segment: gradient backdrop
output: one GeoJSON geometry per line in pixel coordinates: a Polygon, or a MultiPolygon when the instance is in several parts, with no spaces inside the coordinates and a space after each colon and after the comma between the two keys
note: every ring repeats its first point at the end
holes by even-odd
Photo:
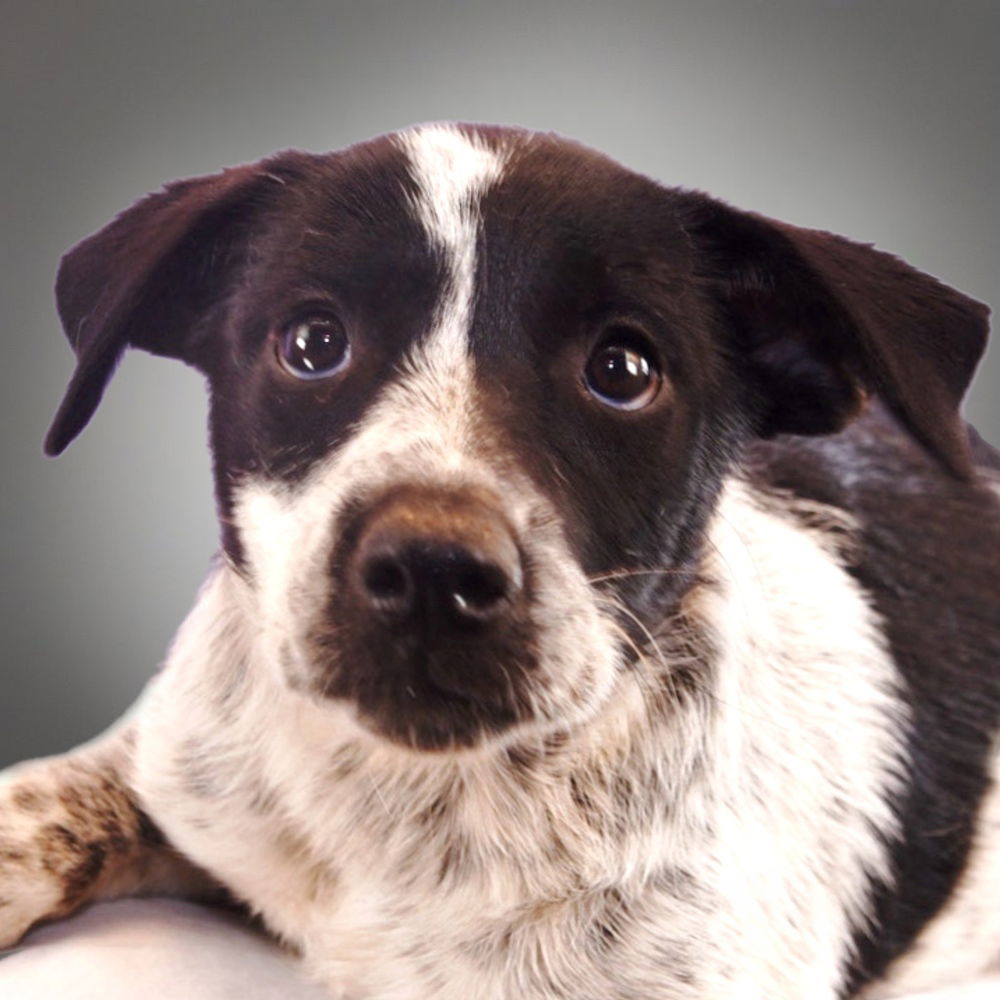
{"type": "MultiPolygon", "coordinates": [[[[0,0],[0,251],[3,621],[0,672],[0,764],[69,748],[107,726],[131,703],[159,661],[205,570],[216,543],[200,379],[176,363],[129,355],[91,426],[58,462],[41,458],[41,441],[73,364],[52,304],[51,285],[60,254],[135,199],[173,178],[208,172],[285,147],[327,150],[421,120],[454,119],[516,123],[573,136],[663,181],[703,188],[746,208],[876,243],[974,296],[1000,306],[998,176],[1000,3],[980,2],[765,0],[594,3],[565,0],[339,2],[181,2],[0,0]]],[[[994,442],[1000,441],[1000,349],[995,344],[968,399],[967,414],[994,442]]]]}

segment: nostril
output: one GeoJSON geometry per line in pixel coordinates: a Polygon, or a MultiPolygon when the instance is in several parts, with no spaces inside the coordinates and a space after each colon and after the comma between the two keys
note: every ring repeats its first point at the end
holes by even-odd
{"type": "Polygon", "coordinates": [[[508,595],[510,584],[507,574],[500,567],[487,563],[464,566],[456,571],[451,582],[451,597],[458,612],[469,617],[486,617],[495,612],[508,595]]]}
{"type": "Polygon", "coordinates": [[[444,545],[407,541],[391,551],[372,554],[363,559],[358,568],[358,577],[365,600],[373,610],[394,617],[420,615],[442,614],[456,622],[484,623],[502,614],[506,604],[517,588],[517,583],[501,565],[453,544],[444,545]]]}
{"type": "Polygon", "coordinates": [[[370,597],[386,608],[402,609],[409,605],[412,595],[412,578],[405,564],[397,557],[390,555],[372,557],[366,562],[361,573],[362,582],[370,597]]]}

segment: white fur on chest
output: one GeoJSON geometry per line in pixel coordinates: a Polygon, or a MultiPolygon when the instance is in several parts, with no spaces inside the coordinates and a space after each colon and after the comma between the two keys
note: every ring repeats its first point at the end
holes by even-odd
{"type": "Polygon", "coordinates": [[[671,668],[652,655],[640,670],[625,673],[598,718],[570,730],[567,744],[519,780],[499,748],[426,758],[377,743],[340,706],[319,704],[276,684],[276,673],[258,664],[238,580],[223,568],[207,586],[141,716],[139,788],[151,813],[177,845],[258,907],[272,927],[298,945],[336,995],[381,998],[608,997],[628,985],[630,997],[660,996],[655,983],[670,984],[676,997],[831,998],[840,980],[847,942],[865,910],[869,875],[885,871],[883,838],[894,831],[886,796],[894,784],[903,709],[894,694],[894,671],[872,612],[821,534],[762,508],[736,484],[726,493],[712,528],[704,569],[710,582],[689,596],[689,615],[710,633],[717,650],[704,675],[704,690],[667,717],[650,711],[652,692],[671,668]],[[639,917],[610,964],[587,930],[608,899],[620,896],[639,917]],[[578,802],[581,783],[591,801],[608,806],[606,828],[582,822],[578,802]],[[631,780],[635,791],[624,825],[613,822],[624,801],[613,790],[631,780]]]}

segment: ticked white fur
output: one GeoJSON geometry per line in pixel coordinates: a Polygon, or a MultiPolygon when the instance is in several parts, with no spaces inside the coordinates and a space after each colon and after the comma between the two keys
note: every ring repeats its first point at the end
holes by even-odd
{"type": "Polygon", "coordinates": [[[512,778],[500,745],[461,755],[421,757],[360,736],[340,708],[304,699],[262,668],[246,586],[225,566],[211,579],[141,717],[137,788],[176,845],[259,906],[270,925],[304,949],[308,962],[339,996],[395,999],[545,997],[546,976],[580,999],[613,996],[605,968],[579,954],[578,939],[602,892],[616,886],[650,916],[614,973],[640,996],[655,996],[654,982],[671,982],[671,972],[651,963],[655,949],[670,945],[691,982],[675,981],[676,997],[827,998],[835,995],[845,943],[865,910],[868,876],[885,871],[882,837],[894,831],[885,795],[894,786],[900,704],[893,696],[893,674],[873,614],[820,535],[757,505],[734,484],[720,506],[705,567],[709,582],[690,595],[688,612],[717,643],[718,660],[705,676],[706,691],[666,720],[649,713],[649,685],[671,669],[651,656],[641,670],[620,674],[594,717],[568,729],[569,740],[524,787],[512,778]],[[593,799],[608,795],[607,776],[616,769],[656,775],[655,800],[636,812],[626,839],[611,842],[582,823],[569,794],[568,775],[582,776],[593,799]],[[416,819],[442,794],[458,803],[450,824],[462,837],[469,867],[465,877],[438,880],[442,843],[416,819]],[[185,787],[192,743],[216,777],[211,810],[185,787]],[[489,963],[490,942],[509,924],[518,929],[506,960],[489,963]],[[362,764],[338,780],[335,760],[349,743],[362,764]],[[686,873],[683,887],[656,884],[656,874],[668,869],[686,873]],[[568,853],[568,865],[552,865],[548,848],[558,840],[568,853]],[[224,704],[230,722],[214,722],[224,704]]]}

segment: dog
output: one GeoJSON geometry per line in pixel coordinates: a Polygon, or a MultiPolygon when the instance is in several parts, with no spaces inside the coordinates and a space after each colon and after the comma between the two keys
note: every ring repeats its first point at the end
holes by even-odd
{"type": "Polygon", "coordinates": [[[56,285],[59,313],[79,362],[45,445],[59,454],[89,420],[127,347],[183,360],[206,375],[222,554],[136,711],[83,750],[13,769],[0,792],[0,945],[95,900],[137,893],[211,894],[222,887],[297,951],[331,996],[348,1000],[783,1000],[896,997],[927,989],[983,989],[1000,961],[1000,458],[957,413],[987,338],[987,309],[882,251],[738,210],[699,192],[664,187],[558,136],[488,126],[425,125],[322,156],[295,152],[170,186],[136,204],[64,257],[56,285]]]}

